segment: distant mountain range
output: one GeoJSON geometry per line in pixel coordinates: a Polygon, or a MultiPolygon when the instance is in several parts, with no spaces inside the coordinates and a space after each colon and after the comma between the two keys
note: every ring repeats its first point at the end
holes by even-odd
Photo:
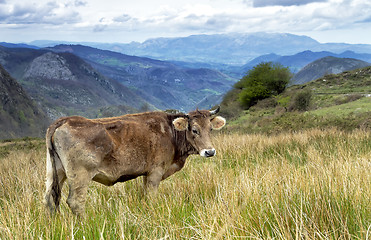
{"type": "Polygon", "coordinates": [[[0,65],[0,139],[5,139],[30,136],[35,137],[42,137],[45,133],[47,125],[50,121],[50,120],[38,107],[31,99],[18,82],[0,65]]]}
{"type": "MultiPolygon", "coordinates": [[[[144,56],[156,59],[197,63],[208,63],[216,66],[220,64],[237,65],[241,66],[260,56],[273,53],[282,56],[287,55],[291,55],[308,50],[316,52],[328,51],[337,54],[347,51],[352,51],[358,53],[367,53],[371,54],[371,44],[356,44],[334,43],[321,43],[309,37],[283,33],[268,33],[260,32],[258,33],[239,33],[206,35],[194,35],[186,37],[168,38],[156,38],[147,40],[142,43],[134,42],[126,44],[118,43],[79,43],[81,44],[131,55],[140,56],[144,56]]],[[[41,41],[34,41],[29,44],[41,47],[54,46],[61,42],[41,41]]]]}
{"type": "Polygon", "coordinates": [[[355,59],[349,58],[338,58],[329,56],[317,60],[307,65],[296,74],[294,76],[292,80],[292,84],[303,84],[317,79],[329,74],[338,74],[343,72],[352,70],[360,68],[364,68],[371,65],[371,63],[355,59]]]}

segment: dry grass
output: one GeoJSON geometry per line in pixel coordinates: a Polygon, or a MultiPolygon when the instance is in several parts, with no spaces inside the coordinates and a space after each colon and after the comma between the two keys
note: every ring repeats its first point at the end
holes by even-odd
{"type": "Polygon", "coordinates": [[[335,130],[311,130],[306,132],[273,136],[257,135],[216,135],[214,141],[218,153],[216,157],[208,159],[195,156],[191,157],[183,170],[161,183],[158,193],[152,196],[144,196],[142,190],[142,180],[138,179],[111,187],[107,187],[93,183],[90,188],[86,205],[86,215],[84,219],[74,217],[64,201],[67,194],[67,186],[63,191],[61,212],[52,218],[47,214],[42,204],[45,173],[45,150],[40,148],[12,151],[5,157],[0,158],[0,239],[241,239],[371,239],[371,173],[371,133],[363,131],[348,133],[335,130]]]}

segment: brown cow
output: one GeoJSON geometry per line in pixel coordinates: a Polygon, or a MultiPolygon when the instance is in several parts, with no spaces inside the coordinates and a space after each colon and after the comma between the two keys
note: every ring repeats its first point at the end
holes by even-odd
{"type": "Polygon", "coordinates": [[[46,136],[47,153],[46,168],[46,184],[45,203],[52,213],[59,207],[62,185],[67,180],[69,187],[69,193],[67,202],[74,214],[83,214],[88,185],[91,180],[110,186],[118,182],[124,182],[144,175],[144,188],[157,189],[160,182],[179,170],[184,166],[186,158],[191,154],[199,154],[205,157],[214,156],[216,152],[210,141],[210,131],[214,129],[219,130],[225,125],[225,119],[219,116],[214,116],[220,109],[212,111],[199,110],[185,114],[169,114],[162,112],[153,112],[124,115],[119,117],[95,119],[92,120],[77,116],[60,118],[48,128],[46,136]]]}

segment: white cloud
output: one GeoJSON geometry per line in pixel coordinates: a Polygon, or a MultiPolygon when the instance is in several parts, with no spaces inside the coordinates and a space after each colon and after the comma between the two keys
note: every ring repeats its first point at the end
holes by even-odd
{"type": "MultiPolygon", "coordinates": [[[[7,29],[23,26],[29,26],[29,31],[43,30],[48,29],[56,36],[60,34],[59,38],[63,38],[62,33],[70,32],[67,37],[81,38],[83,42],[90,39],[94,42],[99,34],[104,34],[105,41],[119,41],[144,40],[149,37],[174,36],[185,36],[190,34],[209,33],[244,32],[266,31],[271,32],[304,32],[309,33],[314,30],[318,33],[329,30],[348,31],[353,27],[361,28],[369,24],[371,20],[371,2],[362,0],[227,0],[189,0],[185,2],[181,1],[165,0],[148,1],[144,0],[127,1],[117,0],[33,0],[29,1],[19,0],[6,1],[0,0],[0,34],[7,29]]],[[[35,35],[35,39],[40,36],[35,35]]],[[[366,39],[362,41],[371,41],[366,39]]]]}
{"type": "Polygon", "coordinates": [[[120,22],[122,23],[127,22],[133,19],[130,15],[126,14],[122,14],[122,15],[115,17],[112,19],[116,22],[120,22]]]}
{"type": "Polygon", "coordinates": [[[80,18],[79,14],[68,5],[60,4],[56,2],[48,2],[44,4],[37,4],[30,2],[24,2],[20,3],[6,3],[5,6],[2,6],[2,10],[0,13],[0,20],[2,24],[44,24],[57,25],[67,23],[74,23],[79,22],[80,18]]]}
{"type": "Polygon", "coordinates": [[[291,6],[295,5],[299,6],[300,5],[304,5],[315,2],[325,2],[328,0],[253,0],[253,6],[256,7],[275,6],[291,6]]]}
{"type": "Polygon", "coordinates": [[[76,0],[74,2],[74,4],[76,7],[85,6],[87,5],[87,2],[86,1],[76,0]]]}

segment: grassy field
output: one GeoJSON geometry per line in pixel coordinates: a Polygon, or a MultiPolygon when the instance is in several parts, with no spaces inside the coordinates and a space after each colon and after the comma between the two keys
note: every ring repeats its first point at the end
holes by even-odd
{"type": "Polygon", "coordinates": [[[65,202],[68,188],[64,187],[60,213],[51,218],[47,213],[42,203],[44,189],[45,169],[45,151],[41,140],[28,143],[21,142],[0,145],[0,230],[0,239],[258,239],[371,239],[371,133],[361,130],[346,132],[334,130],[315,130],[270,136],[260,135],[221,134],[213,137],[218,156],[206,159],[196,156],[190,157],[184,169],[160,184],[158,194],[145,196],[142,191],[142,178],[110,187],[106,187],[96,183],[91,184],[86,205],[86,214],[84,218],[78,218],[73,215],[65,202]]]}

